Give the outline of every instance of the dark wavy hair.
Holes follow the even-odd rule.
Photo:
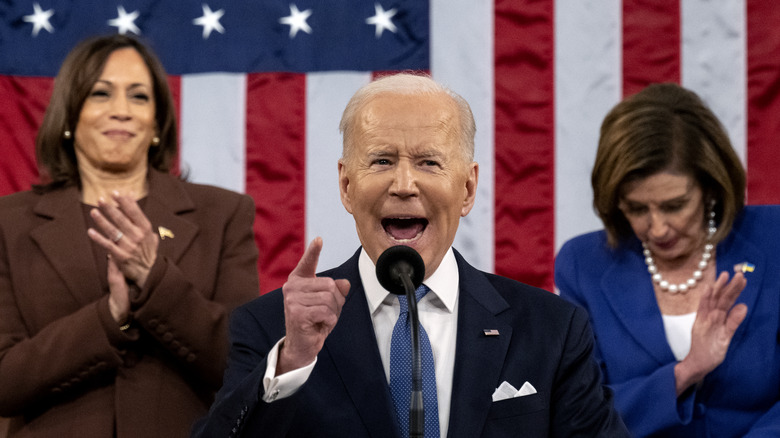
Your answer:
[[[704,203],[714,202],[714,209],[719,226],[713,241],[718,242],[730,232],[735,217],[744,206],[746,180],[744,168],[719,120],[695,93],[674,83],[652,84],[615,106],[607,115],[602,123],[599,144],[591,178],[594,195],[594,207],[605,227],[610,245],[614,247],[634,234],[630,225],[618,207],[619,201],[628,183],[641,180],[659,172],[671,171],[692,177],[702,190]]]
[[[97,82],[110,55],[118,49],[132,48],[141,56],[150,72],[155,102],[155,116],[158,129],[159,146],[149,148],[148,163],[150,167],[168,173],[177,152],[178,142],[174,103],[168,83],[166,73],[157,57],[150,48],[134,37],[118,35],[94,37],[83,41],[71,50],[65,59],[55,79],[52,95],[36,139],[36,156],[41,178],[40,184],[34,187],[40,192],[71,185],[80,185],[80,179],[74,147],[75,130],[83,105],[93,86]],[[72,135],[67,140],[64,136],[64,131],[71,131]]]

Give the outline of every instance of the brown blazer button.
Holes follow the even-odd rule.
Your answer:
[[[156,328],[159,323],[157,319],[152,319],[148,321],[148,326],[151,328]]]
[[[186,357],[186,361],[192,363],[190,362],[194,362],[196,359],[196,355],[191,353]]]
[[[172,333],[168,332],[162,336],[162,338],[165,342],[169,342],[173,340],[174,337]]]
[[[190,352],[188,348],[184,347],[180,347],[178,350],[178,354],[180,357],[184,357],[188,355]]]
[[[160,324],[156,327],[155,331],[159,334],[161,335],[167,331],[167,326],[164,324]]]

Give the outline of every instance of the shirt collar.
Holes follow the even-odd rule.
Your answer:
[[[451,314],[454,310],[459,286],[459,273],[457,263],[451,246],[446,253],[436,271],[423,282],[431,291],[434,295]],[[375,265],[362,247],[359,258],[359,272],[371,314],[373,315],[383,302],[392,294],[381,286],[377,278]]]

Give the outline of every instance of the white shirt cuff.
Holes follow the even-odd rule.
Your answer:
[[[279,349],[285,338],[281,338],[272,349],[269,353],[267,359],[267,365],[263,380],[264,392],[261,399],[266,402],[271,402],[288,397],[295,393],[308,379],[317,361],[316,357],[310,364],[298,369],[290,371],[279,376],[275,375],[278,357]]]

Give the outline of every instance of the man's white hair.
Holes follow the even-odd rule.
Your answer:
[[[352,96],[343,113],[339,127],[343,137],[342,161],[348,162],[350,158],[356,118],[363,108],[376,97],[383,94],[420,95],[435,95],[442,94],[450,97],[457,106],[459,118],[458,135],[462,155],[466,163],[472,162],[474,157],[474,142],[476,127],[473,115],[469,105],[461,96],[435,81],[427,75],[403,73],[381,77],[362,87]]]

